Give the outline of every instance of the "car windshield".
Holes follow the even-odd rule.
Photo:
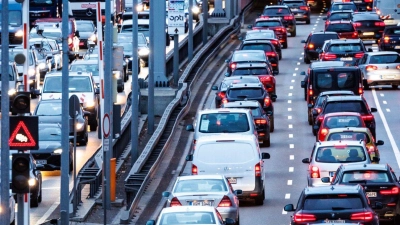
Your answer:
[[[337,34],[315,34],[311,36],[311,38],[310,42],[314,44],[314,48],[318,47],[322,47],[326,39],[327,40],[333,39],[337,39],[339,38]]]
[[[316,195],[311,195],[307,196],[304,202],[303,210],[307,210],[318,211],[322,210],[326,211],[352,209],[364,209],[363,203],[358,195],[346,194],[320,194]]]
[[[369,135],[365,132],[360,132],[344,131],[342,132],[337,132],[330,134],[329,135],[327,139],[328,141],[339,140],[355,140],[357,141],[362,140],[366,143],[370,143],[371,139],[370,141]]]
[[[369,63],[374,64],[385,64],[396,63],[400,63],[400,58],[399,54],[387,54],[383,55],[374,55],[370,57]]]
[[[43,128],[39,126],[39,133],[40,133],[39,137],[39,141],[61,141],[61,128],[57,127],[47,127]]]
[[[350,146],[344,143],[339,143],[335,145],[327,147],[319,147],[316,152],[316,156],[315,158],[316,162],[331,163],[342,163],[361,162],[366,160],[366,156],[364,150],[364,148],[360,146]]]
[[[362,101],[338,101],[334,102],[328,102],[325,107],[324,109],[324,113],[343,112],[357,112],[361,114],[368,114],[367,108],[365,106]]]
[[[361,120],[361,118],[357,116],[343,115],[340,115],[336,116],[329,116],[325,118],[323,122],[324,126],[330,129],[334,128],[353,127],[363,127],[364,125]]]
[[[391,181],[386,171],[362,170],[360,171],[347,171],[343,173],[342,179],[341,183],[365,183],[363,182],[370,183],[391,183]]]
[[[257,32],[247,33],[245,39],[246,40],[263,39],[275,39],[275,34],[272,30],[271,32]]]
[[[202,133],[228,133],[245,132],[249,131],[249,124],[247,116],[245,113],[213,113],[211,114],[202,114],[200,119],[199,130]]]
[[[268,70],[265,68],[236,68],[232,73],[233,76],[248,75],[263,75],[268,74]]]
[[[180,180],[176,185],[174,188],[173,192],[175,193],[188,192],[219,192],[223,191],[225,192],[228,190],[226,185],[224,181],[221,179],[193,179],[189,180]]]
[[[357,7],[353,4],[333,4],[331,7],[331,11],[342,10],[350,10],[357,11]]]
[[[38,105],[36,110],[35,115],[40,116],[60,116],[62,113],[62,107],[61,102],[53,102],[41,101]]]
[[[70,68],[70,71],[77,72],[87,72],[92,73],[93,76],[99,76],[99,73],[98,64],[72,64]]]
[[[162,214],[158,224],[161,225],[166,225],[191,224],[215,224],[217,223],[215,218],[212,212],[201,211],[199,212],[195,212],[191,210],[192,211],[184,212],[178,212],[164,213]]]
[[[89,77],[87,76],[69,76],[69,92],[71,93],[84,92],[92,92],[93,86]],[[62,86],[61,77],[61,76],[55,76],[51,77],[46,77],[43,90],[43,93],[61,93]]]
[[[277,16],[291,14],[289,10],[286,8],[268,8],[264,9],[263,15],[270,16]]]
[[[8,12],[9,21],[9,25],[14,26],[21,26],[22,24],[22,11],[11,10],[9,11]],[[2,14],[1,10],[0,13],[0,17],[1,19]],[[1,20],[0,19],[0,24],[1,24]]]
[[[80,32],[93,32],[95,31],[95,27],[94,27],[93,23],[87,22],[81,22],[77,21],[76,23],[77,27],[77,30]]]
[[[253,117],[258,117],[262,116],[262,113],[260,108],[258,107],[250,107],[252,108],[248,108],[251,110]]]
[[[232,59],[233,62],[252,61],[265,61],[267,60],[264,52],[263,51],[247,52],[242,52],[238,51],[234,53]]]
[[[284,4],[289,6],[290,7],[302,6],[306,4],[302,1],[283,1]]]
[[[332,24],[333,23],[329,24],[325,31],[342,32],[354,32],[355,30],[352,24],[348,23],[338,23]]]
[[[132,41],[132,36],[130,35],[122,35],[124,36],[119,35],[118,38],[118,45],[124,45],[124,43],[130,43],[130,45],[133,40]],[[139,45],[143,45],[146,44],[146,40],[145,36],[141,33],[142,34],[138,34],[138,43]],[[130,46],[132,46],[131,44]]]
[[[261,50],[269,52],[274,51],[272,45],[268,44],[262,44],[256,43],[258,44],[244,44],[242,48],[242,50]]]
[[[231,98],[253,98],[262,97],[263,95],[263,90],[260,88],[232,88],[234,89],[229,89],[227,95]]]
[[[342,12],[338,13],[333,13],[329,16],[329,20],[331,21],[340,20],[351,20],[351,13],[349,12],[347,13]]]
[[[269,27],[282,26],[280,22],[278,21],[257,21],[254,26],[257,27]]]

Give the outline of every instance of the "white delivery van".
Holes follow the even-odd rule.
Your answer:
[[[254,199],[257,205],[262,205],[265,198],[264,185],[265,175],[263,165],[263,160],[271,158],[268,153],[261,153],[259,146],[257,137],[254,135],[248,135],[231,133],[229,134],[215,134],[211,136],[202,136],[197,140],[196,147],[193,154],[187,156],[187,161],[192,161],[192,175],[197,175],[218,174],[225,175],[235,190],[240,189],[243,193],[239,195],[239,199]]]
[[[400,0],[375,0],[374,3],[373,9],[376,13],[380,15],[381,19],[383,19],[385,23],[386,26],[394,25],[396,26],[399,22],[400,24]]]

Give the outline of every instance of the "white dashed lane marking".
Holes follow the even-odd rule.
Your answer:
[[[296,76],[296,73],[293,73],[293,76]]]
[[[383,101],[383,104],[387,104],[387,102],[385,101]]]
[[[287,185],[292,185],[292,180],[288,180],[287,183]]]
[[[300,62],[297,62],[297,65],[300,65]]]
[[[294,167],[289,167],[289,172],[294,172]]]
[[[288,134],[289,138],[293,138],[293,134],[289,134],[289,136]]]
[[[288,103],[291,104],[292,102],[292,100],[288,100]]]
[[[387,108],[386,111],[389,112],[390,112],[390,109]]]
[[[292,108],[288,108],[288,111],[292,111]]]
[[[292,93],[288,93],[288,96],[292,96]]]
[[[293,89],[293,86],[288,87],[291,89]]]
[[[292,118],[292,116],[288,116],[288,119],[291,120]]]
[[[285,199],[290,199],[290,193],[286,193],[285,195]]]
[[[290,157],[290,160],[294,160],[294,155],[290,155],[289,159]]]
[[[294,148],[294,144],[290,144],[289,147],[289,148],[293,149],[291,148]]]
[[[380,96],[383,97],[384,97],[384,94],[381,93]]]
[[[288,126],[289,129],[292,129],[293,127],[292,123],[291,125],[290,123]]]
[[[296,72],[298,69],[299,68],[295,68]]]
[[[287,214],[286,210],[285,212],[283,208],[282,210],[282,214],[286,215]]]

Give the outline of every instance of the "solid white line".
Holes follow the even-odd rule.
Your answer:
[[[387,104],[387,101],[383,101],[383,104]]]
[[[292,111],[292,108],[288,108],[288,111]]]
[[[293,149],[291,148],[294,148],[294,144],[290,144],[289,147],[289,148]]]
[[[376,94],[375,89],[372,89],[372,94],[379,114],[382,120],[382,122],[386,131],[390,142],[397,162],[400,169],[400,153],[398,147],[392,134],[389,127],[386,119],[385,116],[382,111]]]
[[[288,126],[289,129],[293,128],[293,126],[294,125],[290,124]]]
[[[288,100],[288,103],[291,104],[292,102],[292,100]]]
[[[293,134],[289,134],[289,136],[288,134],[289,138],[293,138]]]
[[[290,155],[290,160],[294,160],[294,155]]]
[[[289,172],[294,172],[294,167],[289,167]]]
[[[41,218],[37,221],[35,225],[38,225],[44,223],[47,218],[49,217],[58,206],[59,204],[59,202],[54,202],[53,204]]]
[[[290,193],[286,193],[285,195],[285,199],[290,199]]]
[[[288,180],[287,183],[287,185],[292,185],[292,180]]]
[[[385,110],[388,112],[390,112],[390,109],[388,108]]]
[[[289,121],[291,118],[292,120],[292,116],[288,116]]]

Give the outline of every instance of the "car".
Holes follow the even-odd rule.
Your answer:
[[[216,85],[212,86],[212,90],[218,91],[215,94],[215,106],[216,108],[220,108],[222,103],[222,100],[225,98],[226,94],[226,89],[227,91],[229,85],[233,83],[257,83],[257,84],[261,83],[260,79],[258,77],[254,76],[226,76],[218,86]]]
[[[9,98],[9,106],[11,112],[12,110],[12,104],[17,94],[19,83],[23,82],[21,81],[23,80],[19,77],[17,67],[15,63],[10,61],[8,64],[9,76],[9,89],[7,93],[7,94]],[[0,78],[0,88],[2,83]],[[2,96],[0,91],[0,101]],[[1,60],[0,62],[0,67],[1,65]],[[1,75],[1,70],[0,72],[0,77]],[[0,110],[1,112],[1,108]]]
[[[150,50],[149,47],[149,43],[143,33],[138,33],[138,54],[144,66],[148,66]],[[132,34],[130,33],[119,33],[118,36],[118,42],[119,44],[124,46],[124,50],[126,50],[126,52],[131,52],[133,51],[129,49],[125,49],[125,48],[129,48],[133,49],[133,46],[125,45],[121,43],[131,43],[132,41]],[[132,64],[130,55],[127,54],[126,57],[129,57],[130,62],[128,66],[129,71],[132,71]]]
[[[319,57],[321,61],[344,61],[348,65],[354,66],[358,60],[362,58],[367,50],[364,45],[361,39],[339,39],[337,40],[327,40],[324,48],[319,51],[320,53]],[[372,49],[368,49],[368,51],[372,51]]]
[[[400,26],[386,26],[383,32],[382,36],[378,41],[378,46],[380,51],[395,51],[399,53],[400,53]]]
[[[378,225],[379,223],[378,215],[374,212],[373,208],[382,208],[382,204],[378,202],[370,206],[368,197],[366,195],[364,188],[359,185],[350,186],[346,185],[331,185],[324,187],[307,187],[301,192],[296,209],[293,204],[284,205],[284,211],[293,212],[290,223],[292,225],[321,224],[349,224]]]
[[[329,113],[322,116],[318,116],[315,120],[315,124],[317,124],[313,126],[313,135],[315,132],[316,136],[316,141],[324,141],[330,129],[336,128],[355,127],[366,127],[366,125],[363,119],[359,113],[349,112],[338,112],[336,113]]]
[[[72,72],[80,72],[91,73],[92,76],[95,83],[95,87],[98,88],[100,87],[99,67],[99,64],[97,59],[89,59],[87,60],[74,60],[70,65],[69,70]]]
[[[212,206],[216,208],[224,220],[227,218],[232,218],[237,223],[239,223],[239,200],[237,196],[241,194],[242,190],[234,190],[226,177],[222,175],[197,175],[195,176],[181,176],[177,177],[173,186],[172,191],[164,191],[161,196],[169,198],[168,199],[165,207],[194,206]]]
[[[148,225],[157,225],[178,224],[205,224],[228,225],[234,225],[235,221],[230,218],[226,218],[224,222],[222,217],[218,210],[211,206],[180,206],[174,207],[163,208],[160,213],[158,217],[157,221],[153,220],[150,220],[145,223]]]
[[[326,41],[324,40],[339,39],[338,33],[334,32],[327,32],[321,31],[323,32],[313,32],[309,34],[306,40],[302,40],[301,43],[304,43],[304,53],[303,60],[306,64],[310,64],[312,59],[313,60],[318,60],[319,58],[319,53],[317,50],[322,48],[323,44]]]
[[[263,50],[268,58],[274,74],[275,75],[279,74],[279,56],[275,49],[274,45],[269,41],[267,40],[254,40],[250,41],[243,41],[238,48],[238,50]]]
[[[360,69],[362,74],[363,80],[363,85],[366,90],[370,89],[370,86],[381,85],[391,85],[393,89],[397,89],[400,83],[400,57],[398,52],[392,51],[380,51],[378,52],[367,52],[360,60],[357,65]]]
[[[322,106],[324,102],[328,96],[338,96],[349,95],[353,95],[355,94],[351,91],[348,91],[339,90],[335,91],[329,91],[321,92],[316,99],[314,104],[309,104],[308,107],[308,119],[309,125],[311,125],[315,123],[315,118],[312,112],[315,111],[316,111],[317,116],[322,110]]]
[[[16,221],[16,215],[15,208],[16,204],[15,200],[13,196],[14,195],[11,191],[10,189],[9,194],[9,206],[8,206],[10,214],[10,225],[15,225]],[[0,209],[0,211],[2,211],[4,210],[1,210],[1,206]],[[1,181],[0,183],[1,185]]]
[[[301,161],[305,164],[308,164],[308,168],[307,179],[308,186],[326,186],[327,184],[321,181],[320,177],[328,177],[332,178],[334,176],[337,169],[341,164],[370,164],[373,162],[368,155],[368,151],[365,146],[364,142],[356,141],[326,141],[324,142],[316,142],[312,150],[310,158],[305,158]]]
[[[51,65],[48,66],[48,72],[52,70],[53,69],[60,70],[62,67],[62,50],[56,40],[42,36],[40,37],[34,38],[30,38],[29,41],[30,45],[35,47],[38,51],[46,56],[50,61]]]
[[[371,161],[375,157],[376,157],[380,158],[380,154],[377,146],[385,144],[384,143],[384,141],[380,140],[375,141],[369,129],[364,127],[349,127],[345,128],[337,128],[329,129],[324,141],[337,140],[362,140],[365,142]]]
[[[375,118],[372,112],[377,112],[376,108],[369,107],[368,104],[363,96],[353,95],[355,96],[329,96],[325,101],[322,106],[321,112],[317,117],[323,117],[326,113],[343,112],[355,112],[360,113],[366,125],[371,131],[375,139],[376,137],[376,127]],[[319,123],[323,120],[318,118],[319,119],[315,119],[315,125],[319,125]]]
[[[93,41],[91,42],[97,43],[97,29],[92,20],[77,20],[76,23],[77,29],[79,33],[79,48],[82,49],[87,49],[89,48],[88,43],[88,41]]]
[[[270,145],[270,129],[271,131],[270,125],[271,121],[270,123],[269,113],[264,111],[262,107],[259,102],[255,101],[238,101],[234,102],[229,102],[222,105],[222,108],[243,108],[250,109],[255,123],[260,143],[261,143],[267,147],[271,146]]]
[[[282,49],[283,47],[281,43],[280,42],[279,38],[275,33],[274,31],[270,30],[250,30],[252,31],[247,31],[244,39],[241,37],[238,39],[243,40],[268,40],[274,45],[275,49],[279,55],[279,59],[282,59]]]
[[[339,38],[344,39],[359,39],[358,32],[351,21],[347,21],[341,20],[339,21],[331,21],[326,25],[325,30],[325,31],[336,32],[339,36]]]
[[[143,33],[147,39],[150,35],[150,30],[149,19],[138,19],[138,31],[139,33]],[[128,20],[124,20],[121,26],[120,33],[132,33],[132,19]],[[166,32],[166,46],[169,46],[170,44],[170,34],[169,36],[167,29]]]
[[[193,153],[187,156],[186,160],[192,163],[191,175],[203,175],[220,174],[226,176],[234,189],[238,189],[242,190],[242,194],[237,197],[241,200],[245,200],[249,199],[254,200],[256,205],[263,205],[265,198],[265,187],[266,181],[264,167],[264,159],[270,159],[269,153],[261,152],[258,143],[257,137],[253,135],[245,135],[237,133],[229,135],[221,134],[201,137],[197,140],[196,147]]]
[[[76,72],[69,72],[69,96],[73,95],[77,95],[82,105],[84,110],[89,112],[88,121],[90,127],[90,131],[96,131],[98,123],[98,111],[100,106],[99,93],[100,93],[99,88],[95,88],[95,82],[92,75],[90,73]],[[61,99],[61,83],[62,73],[58,72],[54,72],[46,76],[43,85],[42,92],[37,93],[41,95],[41,100],[57,99]]]
[[[268,63],[268,59],[264,51],[262,50],[238,50],[234,51],[230,58],[226,59],[225,61],[227,65],[227,73],[231,74],[234,69],[235,71],[236,66],[241,63]]]
[[[277,17],[281,18],[283,23],[285,26],[287,30],[291,35],[291,37],[295,37],[296,35],[296,22],[295,17],[291,10],[290,10],[289,6],[285,5],[266,5],[261,16],[259,17],[264,18]]]
[[[57,124],[62,124],[62,99],[50,99],[48,100],[43,100],[39,101],[32,115],[38,116],[39,122],[40,124],[44,123]],[[87,118],[90,114],[90,112],[84,111],[81,107],[77,109],[77,114],[75,124],[75,129],[77,133],[77,143],[81,146],[85,146],[88,142],[88,120]],[[70,118],[69,135],[74,137],[74,123],[72,118]]]
[[[352,20],[353,14],[354,13],[353,10],[338,10],[336,11],[330,11],[332,12],[328,15],[330,16],[323,17],[323,20],[325,20],[325,29],[330,22],[331,21]]]
[[[400,216],[397,208],[400,200],[399,189],[400,191],[400,185],[393,169],[387,164],[366,164],[362,165],[341,165],[337,170],[331,184],[336,186],[360,185],[364,188],[367,196],[371,205],[375,205],[376,202],[382,203],[383,207],[382,209],[373,209],[378,214],[380,221],[385,222],[389,221],[395,224],[399,223]],[[322,178],[320,179],[329,182],[329,178]]]
[[[276,100],[276,80],[269,66],[265,63],[242,63],[237,65],[235,70],[231,74],[227,73],[224,75],[227,77],[231,76],[233,77],[237,76],[241,77],[250,76],[257,76],[262,84],[264,85],[264,87],[271,96],[272,101],[275,102]]]
[[[268,92],[267,92],[262,84],[257,84],[253,83],[249,84],[245,83],[240,83],[236,84],[231,84],[228,88],[224,99],[222,99],[222,103],[224,104],[228,102],[231,102],[247,100],[255,100],[259,102],[265,112],[268,112],[270,120],[270,131],[273,132],[274,130],[274,109],[271,97],[277,97],[275,96],[269,96]]]
[[[61,138],[61,125],[56,123],[39,123],[39,149],[31,152],[32,156],[35,160],[37,164],[44,166],[39,170],[46,171],[61,170],[61,155],[62,151]],[[72,154],[73,150],[72,148],[72,144],[70,144],[69,149],[69,172],[73,171],[73,158]]]
[[[373,11],[373,0],[355,0],[352,2],[354,2],[357,8],[358,12],[366,12],[364,11],[368,12]]]
[[[310,24],[310,13],[311,9],[310,8],[306,1],[302,0],[283,0],[282,3],[283,4],[289,6],[290,10],[294,13],[294,18],[295,16],[296,21],[303,21],[307,24]]]
[[[287,37],[287,33],[286,28],[283,23],[281,19],[282,18],[257,18],[254,23],[254,25],[249,25],[248,28],[254,30],[272,30],[276,33],[275,34],[282,46],[282,48],[287,48],[288,44]]]
[[[354,2],[337,1],[332,3],[331,6],[327,12],[327,14],[328,18],[333,11],[346,10],[353,10],[351,11],[356,12],[358,11],[357,7]]]
[[[358,33],[359,38],[362,39],[364,43],[373,44],[375,44],[382,36],[383,32],[385,28],[385,24],[378,14],[370,12],[357,12],[353,14],[353,19],[352,17],[353,24]]]

